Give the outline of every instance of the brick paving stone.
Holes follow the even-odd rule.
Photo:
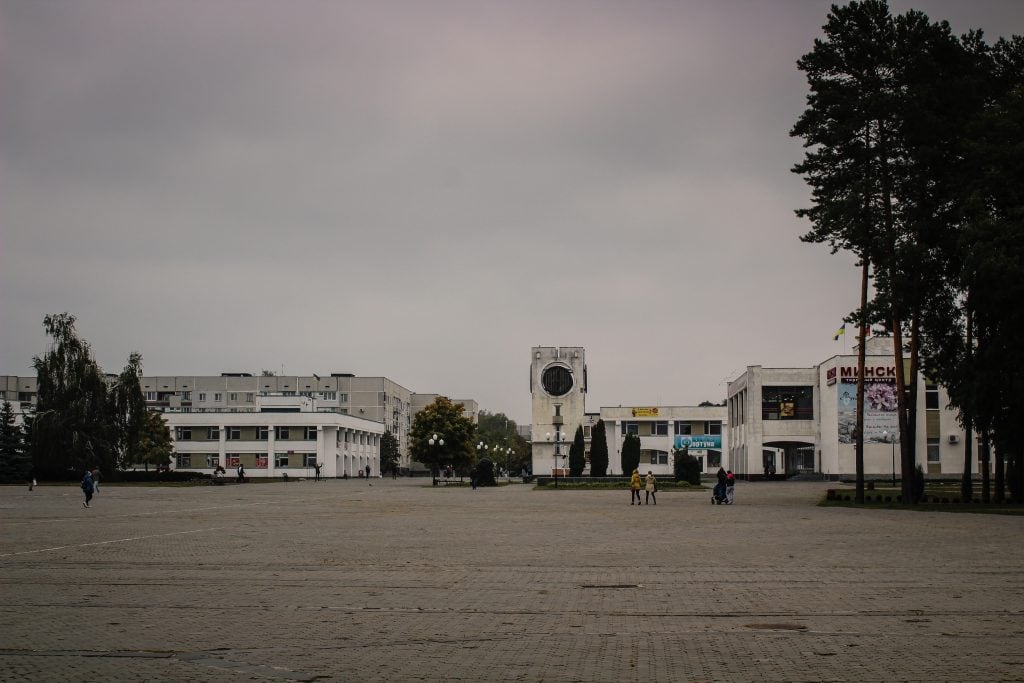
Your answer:
[[[438,488],[422,480],[336,481],[191,488],[104,487],[88,511],[74,487],[0,487],[0,680],[396,681],[1024,681],[1024,517],[816,507],[827,485],[807,482],[740,484],[735,507],[711,506],[705,493],[662,492],[657,506],[629,507],[626,491],[535,491],[521,484],[494,489]]]

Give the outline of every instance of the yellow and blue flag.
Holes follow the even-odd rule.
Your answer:
[[[846,323],[844,323],[836,332],[834,335],[834,341],[838,341],[840,336],[845,335]]]

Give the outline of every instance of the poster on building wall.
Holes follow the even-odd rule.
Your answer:
[[[699,449],[721,449],[722,445],[721,439],[721,435],[676,435],[674,439],[674,449],[681,449],[686,448],[692,451]]]
[[[864,431],[865,443],[889,443],[899,433],[897,405],[897,385],[894,377],[865,377],[865,398]],[[851,444],[855,443],[855,431],[857,419],[857,386],[855,378],[843,378],[837,388],[838,408],[838,443]]]

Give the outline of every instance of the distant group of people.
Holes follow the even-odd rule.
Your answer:
[[[641,505],[640,491],[642,487],[645,492],[645,499],[643,504],[650,504],[651,500],[656,505],[657,482],[652,471],[649,471],[645,478],[642,479],[637,469],[634,469],[630,480],[631,498],[631,505]]]

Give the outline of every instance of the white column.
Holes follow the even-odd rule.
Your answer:
[[[323,464],[323,468],[327,468],[328,472],[322,472],[322,476],[324,474],[330,475],[329,471],[330,467],[325,456],[324,439],[324,431],[322,425],[316,425],[315,456],[315,462]]]
[[[267,475],[268,477],[273,476],[274,473],[276,441],[275,434],[275,426],[271,424],[267,424],[267,452],[268,462]]]
[[[226,469],[226,425],[219,425],[218,454],[218,464]]]

